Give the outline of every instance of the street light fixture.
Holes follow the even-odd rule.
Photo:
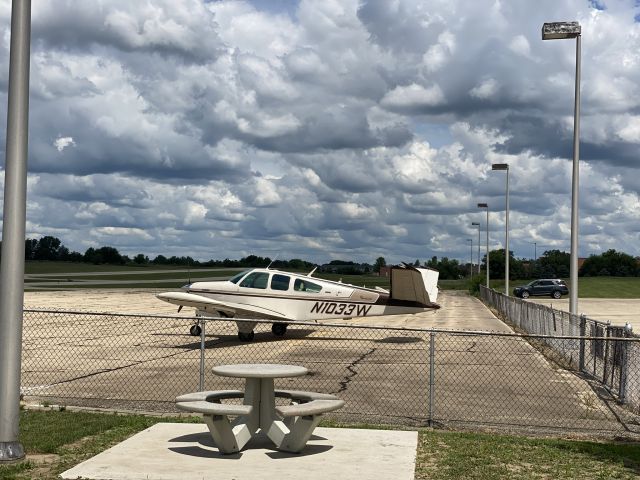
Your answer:
[[[480,257],[480,229],[481,227],[479,222],[472,222],[471,226],[477,226],[478,228],[478,258],[478,275],[480,275],[480,262],[481,264]]]
[[[470,278],[474,277],[473,276],[473,239],[467,239],[467,242],[470,242]]]
[[[489,258],[489,208],[487,203],[478,203],[477,206],[479,208],[486,208],[486,288],[490,288]]]
[[[506,202],[505,225],[505,295],[509,296],[509,259],[510,255],[509,246],[509,165],[505,163],[499,164],[492,164],[492,170],[497,171],[506,171]]]
[[[576,38],[576,70],[575,79],[574,112],[573,154],[572,183],[571,224],[570,280],[570,302],[569,309],[571,314],[577,314],[578,308],[578,221],[579,167],[580,91],[581,53],[581,25],[576,21],[571,22],[562,22],[544,23],[542,27],[542,40],[565,39]]]

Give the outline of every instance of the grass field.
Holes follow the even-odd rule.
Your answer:
[[[640,298],[640,277],[578,277],[578,296],[581,298]],[[504,280],[491,281],[491,287],[501,292],[504,292]],[[532,281],[530,280],[510,280],[510,289],[520,285],[524,285]],[[569,278],[564,278],[565,282],[569,285]]]
[[[26,273],[25,288],[29,290],[39,286],[51,289],[90,288],[177,288],[191,281],[195,281],[210,278],[229,278],[243,269],[207,268],[193,268],[170,266],[128,266],[96,265],[66,262],[27,262],[25,266]],[[579,277],[579,298],[640,298],[640,277]],[[389,279],[372,274],[366,275],[345,275],[321,273],[315,272],[315,277],[361,286],[389,288]],[[439,280],[439,287],[443,290],[469,290],[469,278],[457,280]],[[499,291],[504,291],[504,280],[491,280],[491,287]],[[527,283],[532,280],[510,280],[510,288]],[[565,279],[568,285],[570,279]]]
[[[488,434],[450,432],[424,429],[419,431],[415,479],[576,479],[631,479],[640,476],[640,446],[636,444],[625,444],[533,438]],[[52,410],[48,411],[22,411],[20,439],[28,455],[28,462],[0,467],[0,479],[11,480],[43,479],[53,480],[62,472],[134,434],[158,422],[193,421],[202,422],[197,418],[181,419]],[[367,428],[382,428],[375,425],[368,425]]]

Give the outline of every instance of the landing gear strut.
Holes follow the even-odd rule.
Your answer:
[[[283,323],[276,323],[272,324],[272,333],[277,336],[284,336],[287,330],[287,324]]]

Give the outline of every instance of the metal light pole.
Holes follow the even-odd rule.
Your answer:
[[[576,38],[576,64],[574,106],[574,123],[573,146],[571,222],[570,281],[570,302],[569,309],[571,314],[578,314],[578,241],[579,231],[578,218],[579,176],[579,150],[580,84],[581,62],[581,26],[577,21],[565,22],[544,23],[542,29],[542,39],[547,40]]]
[[[533,242],[534,246],[534,262],[537,261],[537,243],[535,242]]]
[[[509,260],[510,256],[509,245],[509,164],[492,164],[492,170],[506,171],[506,191],[505,236],[505,295],[509,296]]]
[[[478,254],[477,259],[478,257],[478,274],[479,276],[481,272],[480,269],[481,260],[480,259],[480,227],[481,229],[480,223],[476,222],[472,222],[472,226],[477,226],[478,228]]]
[[[470,242],[470,278],[472,278],[473,274],[473,239],[467,239],[467,242]]]
[[[13,0],[12,5],[6,148],[5,179],[3,214],[2,259],[0,268],[0,464],[18,461],[24,458],[24,449],[18,439],[19,429],[19,412],[24,282],[24,251],[25,245],[28,127],[31,8],[31,0]]]
[[[478,203],[477,206],[479,208],[486,208],[486,287],[490,289],[490,285],[489,252],[489,208],[487,203]]]

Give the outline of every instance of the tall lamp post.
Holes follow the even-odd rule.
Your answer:
[[[490,284],[489,253],[489,208],[487,203],[478,203],[477,206],[479,208],[486,208],[486,287],[490,289]]]
[[[569,309],[571,314],[577,314],[578,308],[578,218],[579,170],[579,149],[580,85],[581,59],[581,25],[576,21],[571,22],[562,22],[544,23],[542,29],[542,39],[547,40],[576,38],[576,63],[574,109],[573,155],[572,176],[571,231],[570,274],[570,302]]]
[[[478,274],[479,276],[481,272],[480,269],[480,262],[481,264],[480,255],[480,229],[481,227],[479,222],[472,222],[472,226],[477,226],[478,228],[478,254],[477,259],[478,257]]]
[[[537,243],[535,242],[533,242],[534,246],[534,262],[537,261]]]
[[[470,278],[472,278],[473,274],[473,239],[467,239],[467,242],[470,242]]]
[[[24,450],[19,438],[19,411],[24,281],[24,264],[26,211],[29,93],[31,6],[31,0],[13,0],[11,11],[11,29],[7,121],[2,244],[2,260],[0,267],[0,464],[18,461],[24,458]]]
[[[505,295],[509,296],[509,260],[510,256],[509,245],[509,165],[505,163],[501,164],[492,164],[492,171],[506,171],[506,191],[505,236]]]

